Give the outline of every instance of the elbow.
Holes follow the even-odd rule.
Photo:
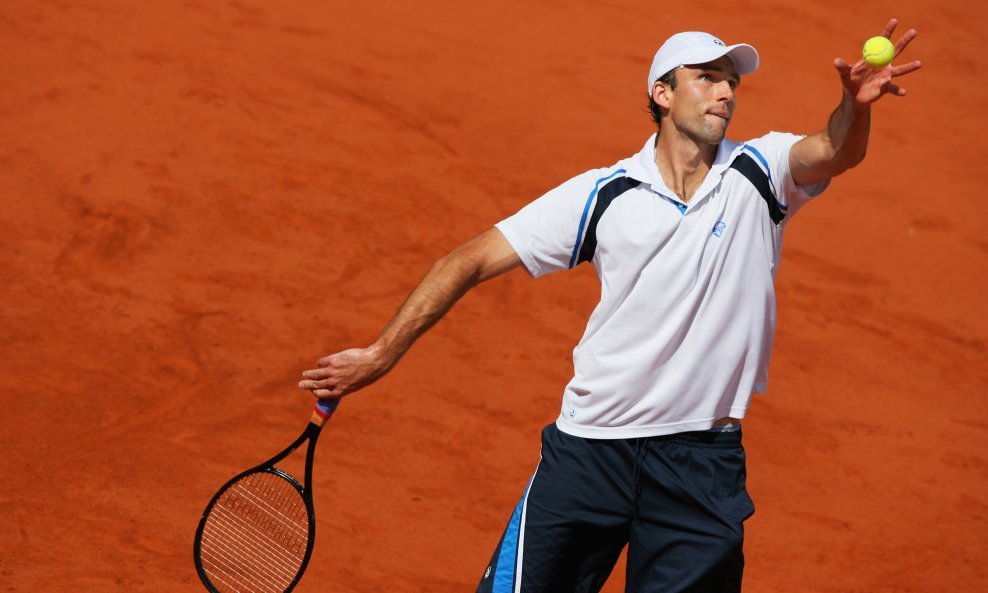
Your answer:
[[[482,263],[464,246],[460,246],[437,260],[432,267],[432,271],[447,277],[455,278],[455,282],[463,291],[468,290],[481,282]]]
[[[499,230],[493,227],[471,240],[457,247],[437,261],[433,267],[454,278],[466,290],[506,272],[513,268],[521,265],[521,261]]]
[[[861,147],[861,148],[845,156],[843,160],[844,171],[857,167],[863,161],[866,155],[867,151],[866,147]]]
[[[864,159],[866,155],[866,150],[863,146],[860,150],[851,151],[843,150],[837,152],[831,160],[827,177],[835,177],[845,172],[858,166]]]

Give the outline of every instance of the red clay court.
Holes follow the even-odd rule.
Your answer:
[[[0,394],[3,398],[0,589],[9,592],[202,591],[191,560],[192,535],[206,501],[234,473],[275,453],[301,430],[313,401],[295,387],[298,375],[324,354],[370,342],[433,260],[565,179],[633,154],[652,130],[642,90],[651,58],[661,41],[676,31],[698,29],[758,47],[763,68],[743,81],[730,137],[741,140],[775,130],[811,133],[822,127],[840,97],[833,57],[852,58],[892,15],[921,32],[907,54],[925,67],[902,82],[910,95],[884,98],[875,108],[869,157],[798,215],[790,230],[778,282],[779,322],[769,394],[757,396],[745,424],[750,490],[758,510],[746,527],[746,593],[919,593],[988,591],[988,355],[986,200],[983,186],[986,83],[978,61],[988,18],[982,6],[911,0],[894,3],[765,1],[722,4],[612,2],[420,2],[7,0],[0,5],[0,280]],[[315,471],[318,535],[312,564],[297,592],[472,592],[536,462],[540,428],[555,419],[576,344],[599,291],[593,270],[585,267],[535,281],[519,270],[472,291],[383,381],[346,401],[321,438]],[[605,591],[624,589],[620,565]]]

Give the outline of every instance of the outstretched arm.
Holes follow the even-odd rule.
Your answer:
[[[865,155],[869,138],[871,105],[887,94],[900,97],[906,94],[906,90],[891,81],[895,78],[908,74],[920,68],[922,62],[916,61],[896,66],[890,64],[879,68],[875,68],[860,60],[852,66],[838,57],[833,63],[842,81],[843,93],[841,103],[831,115],[826,128],[797,142],[790,151],[789,162],[794,181],[799,185],[811,185],[827,180],[859,164]],[[894,53],[897,58],[917,35],[916,29],[909,29],[894,45]],[[881,35],[890,39],[897,25],[897,19],[890,19]]]
[[[417,338],[433,325],[470,289],[478,284],[519,266],[522,262],[501,232],[492,227],[454,250],[436,262],[408,297],[374,343],[365,348],[354,348],[324,357],[317,361],[317,368],[303,372],[299,388],[309,390],[317,398],[334,398],[347,395],[372,383],[389,371],[412,345]]]

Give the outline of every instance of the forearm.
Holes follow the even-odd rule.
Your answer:
[[[386,326],[370,348],[388,368],[394,365],[421,335],[443,317],[464,294],[478,284],[521,265],[520,259],[500,231],[493,227],[458,247],[435,263],[408,297],[394,317]]]
[[[830,153],[830,160],[833,164],[835,171],[831,176],[836,175],[859,164],[865,158],[870,131],[870,120],[871,110],[870,105],[856,105],[845,89],[841,102],[832,114],[828,122],[827,131],[827,137]]]
[[[421,335],[442,318],[463,295],[481,281],[481,268],[476,260],[458,249],[436,262],[406,299],[371,347],[385,360],[389,368],[395,364]]]
[[[795,182],[800,185],[812,185],[834,177],[859,164],[866,155],[870,130],[870,105],[857,105],[845,90],[840,103],[832,113],[825,128],[815,134],[808,136],[795,145],[790,154],[790,167]]]
[[[433,325],[473,286],[522,264],[511,246],[497,228],[491,228],[457,248],[434,264],[405,301],[374,343],[366,348],[353,348],[324,357],[317,361],[318,368],[304,371],[298,387],[311,391],[318,398],[343,396],[369,385],[389,371],[420,336]]]
[[[455,256],[456,251],[436,262],[415,288],[374,343],[365,348],[352,348],[323,357],[317,361],[317,368],[304,371],[298,386],[319,398],[344,396],[369,385],[387,373],[412,345],[417,338],[442,317],[469,288],[476,284],[480,276],[476,267],[471,265],[470,260]]]

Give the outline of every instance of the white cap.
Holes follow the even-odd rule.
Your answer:
[[[692,65],[708,63],[726,55],[732,59],[739,75],[751,73],[758,68],[759,60],[757,51],[748,44],[725,45],[723,41],[707,33],[701,32],[683,32],[674,35],[667,40],[656,53],[649,72],[647,91],[650,95],[655,82],[670,71],[684,65]]]

